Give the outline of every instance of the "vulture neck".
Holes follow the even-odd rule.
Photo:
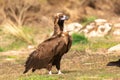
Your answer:
[[[54,24],[54,31],[53,36],[56,35],[58,35],[62,33],[63,32],[64,24],[64,20],[60,20],[56,21],[55,19]]]

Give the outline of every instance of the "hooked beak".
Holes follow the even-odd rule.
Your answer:
[[[69,18],[69,17],[65,15],[60,19],[63,20],[68,20]]]

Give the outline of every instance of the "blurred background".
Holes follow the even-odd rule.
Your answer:
[[[120,0],[0,0],[0,79],[3,80],[120,80],[120,67],[119,69],[120,63],[120,53],[119,55],[120,49]],[[64,55],[62,59],[61,64],[62,71],[65,75],[53,75],[51,76],[45,74],[49,73],[45,70],[38,70],[34,73],[29,72],[28,74],[24,75],[22,73],[24,70],[24,65],[26,60],[28,56],[41,42],[50,37],[53,32],[54,25],[53,23],[54,19],[54,15],[59,12],[63,12],[71,18],[69,20],[65,21],[64,30],[65,31],[70,31],[70,33],[69,33],[72,37],[73,41],[72,46],[68,54]],[[56,73],[56,69],[53,68],[53,73]],[[109,66],[114,66],[112,67]]]
[[[119,30],[120,24],[120,17],[119,19],[120,13],[120,1],[118,0],[110,0],[112,1],[106,0],[59,0],[0,0],[0,51],[4,51],[17,49],[25,47],[33,47],[28,45],[36,45],[38,44],[45,39],[49,37],[53,30],[53,26],[54,15],[59,12],[62,12],[70,16],[70,18],[67,22],[66,20],[65,30],[71,30],[71,35],[77,36],[76,35],[77,34],[86,38],[95,37],[103,37],[107,36],[108,39],[110,37],[117,36],[117,39],[119,38],[118,36],[120,36],[120,28]],[[78,39],[73,40],[79,42],[80,42],[80,39],[77,37]],[[118,43],[118,39],[116,43],[112,43],[114,44]],[[112,46],[114,45],[111,45],[106,48]],[[116,37],[115,38],[116,41]]]

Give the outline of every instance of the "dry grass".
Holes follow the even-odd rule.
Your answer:
[[[28,33],[30,32],[25,32],[25,31],[24,27],[20,26],[17,26],[11,23],[7,23],[3,25],[3,32],[6,34],[11,34],[11,35],[16,37],[17,38],[22,40],[30,44],[32,43],[32,38],[30,34]]]

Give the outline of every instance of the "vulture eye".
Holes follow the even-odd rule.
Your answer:
[[[64,15],[62,16],[61,16],[60,20],[68,20],[69,18],[70,17]]]

